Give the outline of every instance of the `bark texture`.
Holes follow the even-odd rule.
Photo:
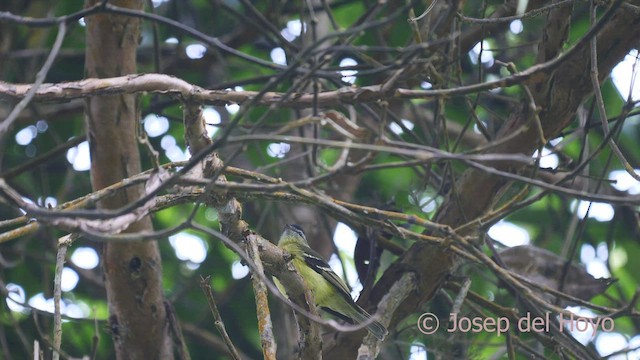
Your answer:
[[[154,241],[134,243],[106,243],[103,252],[103,263],[106,289],[110,312],[109,325],[113,338],[118,359],[166,359],[172,357],[162,287],[162,268],[158,244]],[[135,95],[118,95],[89,98],[86,114],[86,125],[92,160],[91,171],[93,189],[97,190],[140,172],[141,168],[136,132],[137,122],[140,116]],[[139,44],[141,21],[135,18],[103,14],[86,18],[87,25],[86,72],[88,77],[102,78],[136,73],[136,50]],[[102,201],[99,206],[106,209],[120,208],[140,197],[144,191],[144,187],[132,187],[116,196]],[[128,227],[130,232],[153,231],[151,221],[148,217]],[[110,1],[114,5],[141,10],[145,2],[140,0]],[[96,0],[87,0],[87,6],[95,5]]]

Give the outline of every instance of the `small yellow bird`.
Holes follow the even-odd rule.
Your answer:
[[[316,305],[328,312],[344,320],[357,324],[370,322],[366,327],[368,331],[381,341],[389,332],[382,324],[376,321],[369,322],[372,316],[354,302],[347,287],[343,281],[322,258],[319,254],[310,248],[301,227],[294,224],[286,225],[277,245],[292,255],[292,263],[305,282],[307,286],[314,295]],[[280,283],[276,281],[281,293],[286,294]]]

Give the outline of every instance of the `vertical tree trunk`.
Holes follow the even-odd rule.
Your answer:
[[[160,253],[156,241],[136,243],[108,243],[104,245],[103,258],[106,289],[110,312],[109,325],[113,338],[118,359],[164,359],[172,357],[171,344],[168,333],[161,278],[162,272]],[[133,94],[90,98],[87,103],[86,124],[92,159],[91,172],[93,190],[100,189],[140,172],[141,168],[136,132],[136,125],[140,115]],[[141,20],[130,17],[102,14],[87,18],[86,76],[100,78],[118,76],[136,72],[136,50],[139,43]],[[99,206],[106,209],[118,208],[138,198],[145,190],[141,187],[135,187],[112,198],[102,201]],[[149,217],[129,226],[128,232],[151,231],[152,225]],[[136,9],[143,9],[143,0],[119,0],[110,2],[118,6]],[[99,0],[87,0],[87,5],[94,5]]]

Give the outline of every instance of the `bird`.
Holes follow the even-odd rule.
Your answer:
[[[286,225],[278,243],[278,247],[292,255],[292,264],[303,279],[308,289],[313,293],[316,305],[325,311],[346,321],[357,324],[367,323],[366,329],[378,339],[383,341],[389,331],[379,321],[371,320],[372,316],[354,302],[344,281],[335,273],[324,259],[309,246],[304,231],[299,225],[293,224]],[[286,292],[280,283],[275,281],[282,293],[286,295]]]

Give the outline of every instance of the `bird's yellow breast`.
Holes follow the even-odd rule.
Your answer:
[[[306,265],[303,260],[294,258],[292,263],[305,281],[307,286],[314,295],[316,306],[323,307],[339,312],[343,312],[342,310],[350,307],[350,306],[341,295],[336,293],[337,289],[334,288],[332,284],[327,281],[327,279]]]

